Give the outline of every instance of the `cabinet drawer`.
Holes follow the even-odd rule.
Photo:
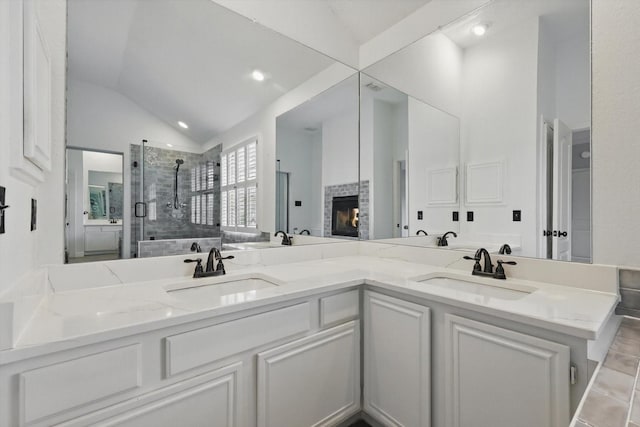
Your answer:
[[[141,386],[140,351],[140,345],[136,344],[28,371],[20,374],[20,397],[21,401],[20,410],[21,424],[28,424],[81,405],[90,403]]]
[[[300,304],[245,318],[168,337],[165,340],[166,364],[166,373],[167,377],[177,374],[268,343],[283,338],[308,331],[311,327],[310,310],[309,302]]]
[[[176,426],[201,426],[236,427],[244,425],[242,382],[242,363],[236,363],[217,370],[194,377],[122,402],[56,425],[56,427],[84,427],[88,426],[105,427]]]
[[[322,327],[355,319],[359,313],[359,291],[357,290],[350,291],[326,297],[320,299],[320,323]]]

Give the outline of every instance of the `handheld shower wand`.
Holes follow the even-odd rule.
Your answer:
[[[180,207],[179,199],[178,194],[178,174],[180,166],[180,165],[184,164],[184,160],[182,159],[176,159],[175,175],[174,192],[174,209],[179,209]]]

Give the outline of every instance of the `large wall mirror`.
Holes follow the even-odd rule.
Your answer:
[[[432,246],[439,244],[437,238],[449,230],[448,248],[476,248],[483,246],[493,251],[510,250],[515,255],[581,262],[591,262],[590,130],[591,126],[590,93],[590,4],[588,0],[544,1],[496,0],[404,48],[364,70],[361,103],[361,145],[373,148],[361,150],[361,180],[371,179],[373,203],[369,235],[377,239],[405,239],[406,244]]]
[[[295,108],[279,116],[276,123],[277,144],[276,149],[276,201],[276,229],[290,233],[337,239],[358,239],[359,220],[362,216],[362,205],[358,207],[358,74],[354,75]]]
[[[123,153],[122,207],[108,206],[122,212],[120,221],[123,258],[179,254],[219,247],[226,249],[247,249],[273,246],[274,212],[276,202],[276,117],[314,97],[356,71],[336,61],[208,0],[68,0],[67,146],[76,148]],[[317,242],[319,238],[317,216],[303,215],[312,222],[295,220],[295,203],[292,209],[290,233],[307,229],[317,237],[294,239],[295,244]],[[342,167],[352,173],[351,182],[357,182],[357,154]],[[301,208],[319,212],[318,201],[304,199]],[[357,153],[356,140],[342,140],[342,148]],[[297,189],[298,175],[291,169],[292,190]],[[357,116],[357,102],[352,102],[350,114]],[[291,192],[292,202],[303,197]],[[94,197],[99,200],[100,188],[96,187]]]

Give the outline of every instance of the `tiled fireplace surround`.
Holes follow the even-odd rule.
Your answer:
[[[342,197],[346,196],[359,195],[359,230],[360,238],[364,240],[369,240],[369,180],[362,180],[359,187],[357,182],[329,186],[325,186],[324,193],[324,222],[323,233],[324,237],[332,237],[331,231],[332,211],[332,203],[334,197]],[[339,236],[339,238],[358,240],[358,238]]]

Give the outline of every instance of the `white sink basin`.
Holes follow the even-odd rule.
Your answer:
[[[210,278],[194,279],[190,282],[185,282],[178,284],[169,286],[165,288],[166,292],[174,297],[191,300],[197,299],[208,300],[225,296],[234,295],[238,296],[238,301],[252,299],[250,295],[255,295],[257,290],[275,287],[281,285],[277,280],[261,275],[253,275],[245,276],[226,276]]]
[[[515,289],[498,286],[486,283],[476,282],[444,277],[434,277],[422,280],[418,280],[419,283],[423,283],[456,291],[460,291],[480,296],[480,297],[501,299],[506,300],[515,300],[522,299],[531,293],[536,289],[529,289],[525,287],[520,287],[520,289]]]

